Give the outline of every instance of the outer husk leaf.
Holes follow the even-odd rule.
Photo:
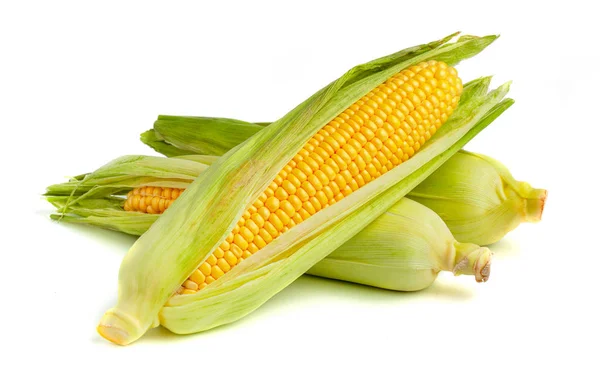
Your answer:
[[[159,116],[154,125],[154,129],[141,135],[141,139],[159,152],[163,152],[165,147],[169,146],[169,156],[195,153],[219,156],[225,154],[229,150],[261,130],[261,126],[233,119],[204,117],[191,117]],[[202,125],[205,129],[196,129],[198,125]]]
[[[101,335],[116,343],[127,344],[139,338],[148,328],[159,324],[159,313],[169,299],[169,307],[202,306],[214,298],[227,307],[213,306],[210,311],[191,309],[202,318],[185,319],[181,315],[169,316],[163,312],[160,316],[166,326],[178,332],[199,331],[232,321],[250,312],[288,284],[342,243],[349,233],[354,234],[390,206],[448,158],[445,150],[462,140],[466,140],[478,120],[500,103],[509,87],[504,87],[484,100],[475,100],[467,106],[477,109],[457,119],[452,117],[415,157],[293,228],[193,297],[170,297],[191,272],[202,263],[225,238],[248,205],[255,200],[277,173],[318,129],[373,88],[397,72],[411,65],[445,54],[450,64],[476,54],[497,37],[446,44],[448,39],[408,49],[398,53],[354,68],[281,118],[224,155],[198,177],[191,185],[133,246],[124,259],[119,274],[119,297],[116,307],[108,311],[102,319],[98,328]],[[255,295],[240,303],[239,298],[228,301],[224,295],[239,294],[246,289],[220,290],[248,281],[244,287],[260,285]],[[337,236],[322,243],[323,238],[332,236],[336,231]],[[262,274],[260,283],[253,277]],[[360,217],[358,223],[350,217]],[[234,304],[233,312],[226,309]],[[448,56],[451,51],[457,54],[453,57]]]

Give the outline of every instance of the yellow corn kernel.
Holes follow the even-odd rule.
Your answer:
[[[211,273],[211,277],[215,279],[215,280],[219,278],[223,275],[224,275],[224,272],[219,266],[215,265],[212,268]]]
[[[187,289],[194,290],[198,290],[198,284],[189,279],[183,283],[183,287]]]
[[[224,273],[228,272],[231,268],[231,265],[224,259],[219,259],[217,263],[217,265]]]
[[[262,236],[258,235],[254,237],[254,239],[253,243],[260,249],[266,246],[267,243],[266,243],[265,239],[262,238]]]
[[[233,267],[234,266],[238,263],[238,257],[231,252],[229,252],[225,255],[224,259],[229,265]],[[240,258],[242,254],[243,253],[240,253]]]
[[[208,276],[211,274],[211,266],[206,262],[204,262],[199,268],[203,275]]]
[[[199,285],[205,282],[205,275],[198,269],[196,269],[189,278],[189,279]]]
[[[213,254],[207,258],[206,263],[207,263],[211,266],[215,266],[217,262],[217,258]]]

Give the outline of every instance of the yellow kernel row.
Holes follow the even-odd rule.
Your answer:
[[[184,189],[172,188],[165,188],[148,186],[133,189],[128,194],[123,207],[125,211],[134,211],[152,214],[161,214],[180,196]]]

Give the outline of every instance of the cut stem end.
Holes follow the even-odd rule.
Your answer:
[[[126,345],[133,342],[143,335],[145,331],[139,326],[139,322],[132,317],[115,309],[110,309],[103,316],[97,328],[98,333],[107,340],[119,345]]]
[[[543,189],[532,189],[529,194],[525,200],[525,209],[524,222],[538,222],[541,220],[547,196],[547,190]]]
[[[472,244],[464,244],[459,243],[455,244],[456,252],[456,262],[452,271],[456,275],[474,275],[477,282],[486,282],[489,278],[491,266],[491,259],[492,253],[488,248],[479,246]]]

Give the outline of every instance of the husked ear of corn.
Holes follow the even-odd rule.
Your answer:
[[[464,274],[474,275],[478,282],[487,281],[490,270],[491,252],[487,249],[476,245],[457,242],[442,220],[432,210],[405,197],[365,228],[309,270],[308,274],[347,281],[399,291],[414,291],[424,289],[432,284],[441,270],[451,271],[458,275]]]
[[[534,188],[528,183],[515,180],[508,169],[498,161],[487,156],[465,151],[461,151],[451,158],[447,163],[414,189],[410,194],[410,198],[434,210],[446,223],[458,241],[467,241],[482,245],[495,243],[523,222],[537,222],[541,219],[547,195],[547,190]],[[443,197],[439,194],[443,189]]]
[[[285,116],[254,135],[219,159],[198,177],[133,246],[123,261],[119,277],[119,298],[116,306],[105,314],[97,328],[101,335],[117,344],[127,344],[139,338],[148,328],[162,323],[173,331],[185,333],[205,330],[240,318],[255,309],[369,224],[443,163],[512,103],[503,99],[508,90],[507,85],[484,96],[465,100],[455,111],[462,88],[455,71],[448,66],[477,53],[495,39],[466,36],[451,44],[446,39],[402,51],[355,68],[317,93]],[[230,251],[238,258],[234,244],[238,247],[244,260],[233,269],[218,253]],[[195,272],[204,274],[206,287],[193,282]],[[185,295],[175,294],[183,288],[197,293]],[[427,145],[423,145],[440,126],[439,131]],[[324,189],[331,188],[331,197]],[[293,221],[297,214],[301,222]],[[210,275],[204,273],[209,265]]]
[[[413,156],[447,119],[456,107],[462,91],[462,84],[455,69],[442,62],[432,60],[415,65],[399,72],[346,109],[317,132],[278,173],[270,184],[244,213],[227,237],[182,285],[182,293],[195,293],[218,279],[243,260],[254,254],[291,228],[346,197],[355,191]],[[125,203],[125,210],[139,209],[150,212],[163,212],[166,208],[164,201],[172,202],[157,195],[155,205],[146,207],[144,196],[145,190],[136,189],[131,196],[131,203]],[[174,190],[175,198],[179,191]]]

